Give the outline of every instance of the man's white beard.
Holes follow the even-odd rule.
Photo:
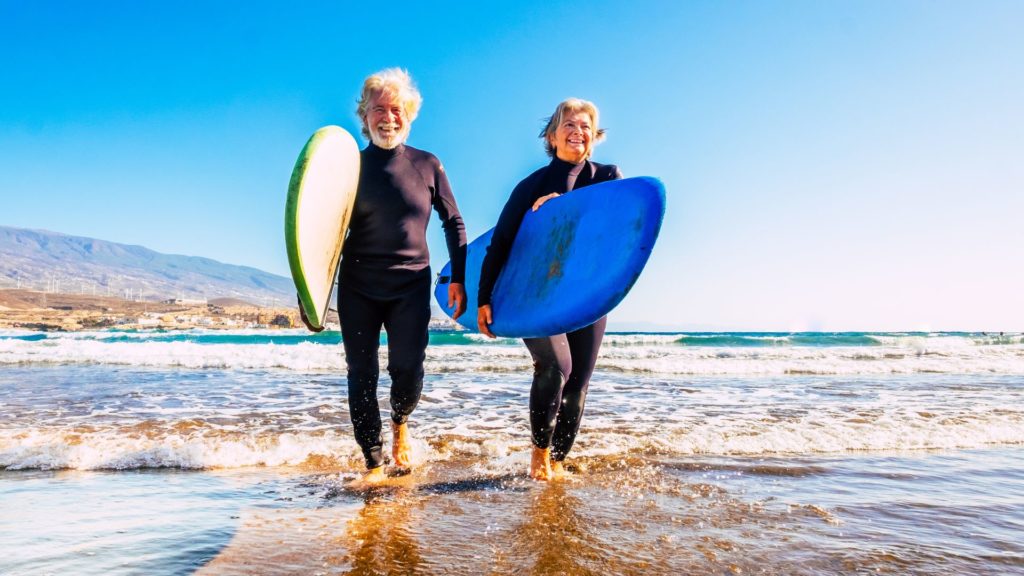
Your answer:
[[[377,146],[383,149],[391,150],[404,143],[408,134],[407,130],[398,131],[394,124],[382,124],[370,130],[371,142]],[[386,135],[380,133],[382,128],[392,128]]]

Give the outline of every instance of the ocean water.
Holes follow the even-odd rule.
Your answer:
[[[0,331],[0,574],[686,574],[1024,574],[1024,335],[983,333],[613,334],[606,336],[566,482],[543,484],[528,480],[530,360],[521,342],[457,333],[432,333],[423,398],[413,417],[417,467],[376,490],[354,491],[346,486],[363,467],[347,414],[343,353],[338,333],[247,331],[38,333]],[[387,373],[381,377],[381,408],[387,413]]]

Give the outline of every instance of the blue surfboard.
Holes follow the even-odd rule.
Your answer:
[[[492,293],[493,334],[506,337],[542,337],[572,331],[589,325],[608,313],[624,298],[639,276],[648,260],[660,229],[665,209],[664,185],[654,177],[635,177],[592,185],[549,200],[536,212],[526,212],[507,260]],[[493,228],[468,245],[466,275],[467,310],[457,321],[464,327],[477,332],[477,296],[481,266],[493,233]],[[435,289],[435,299],[449,317],[455,310],[447,306],[451,262],[440,271]]]

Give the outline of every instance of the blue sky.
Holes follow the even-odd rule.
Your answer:
[[[546,161],[537,133],[542,119],[563,98],[576,95],[598,103],[609,139],[596,149],[595,160],[618,164],[626,174],[660,176],[668,189],[668,209],[661,237],[646,272],[611,320],[690,329],[803,330],[1024,330],[1024,73],[1024,4],[1017,2],[652,2],[388,3],[304,3],[288,10],[275,3],[67,3],[0,0],[0,225],[39,228],[145,246],[164,252],[204,256],[288,275],[282,233],[285,189],[298,151],[317,126],[336,123],[357,134],[354,104],[363,77],[383,67],[400,66],[411,71],[425,98],[420,118],[413,124],[410,144],[435,152],[446,166],[472,238],[491,227],[514,183]],[[435,270],[447,260],[437,219],[429,230]]]

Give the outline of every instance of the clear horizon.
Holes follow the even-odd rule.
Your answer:
[[[1024,38],[1019,33],[1024,4],[992,1],[971,3],[909,1],[842,5],[801,2],[721,4],[717,3],[535,3],[447,10],[416,4],[396,4],[382,32],[379,8],[315,3],[290,11],[265,3],[209,6],[205,4],[90,6],[52,2],[0,4],[0,83],[0,224],[140,245],[163,253],[200,256],[289,276],[282,235],[285,189],[297,154],[315,128],[336,123],[359,137],[353,107],[363,77],[376,70],[396,65],[410,70],[425,98],[408,143],[435,153],[447,167],[471,240],[491,227],[514,183],[547,161],[536,133],[558,100],[575,95],[598,104],[609,139],[595,149],[595,161],[618,164],[627,176],[659,176],[668,188],[668,211],[658,244],[643,276],[610,319],[616,324],[650,323],[741,331],[1019,331],[1023,327],[1024,167]],[[428,232],[435,272],[448,260],[436,216]]]

